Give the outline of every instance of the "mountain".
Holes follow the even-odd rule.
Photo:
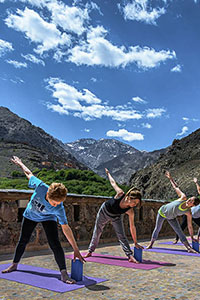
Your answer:
[[[9,176],[11,171],[17,168],[10,163],[9,162],[10,158],[14,155],[18,156],[23,159],[27,163],[30,168],[40,168],[44,167],[57,169],[73,167],[79,169],[86,169],[88,168],[81,163],[66,150],[64,144],[45,132],[44,130],[31,124],[30,122],[18,116],[5,107],[0,107],[0,157],[1,171],[0,176]]]
[[[67,150],[80,161],[85,164],[95,172],[99,175],[105,177],[105,168],[108,168],[111,173],[116,180],[120,183],[127,183],[129,179],[133,172],[139,169],[147,166],[153,163],[157,160],[161,153],[163,153],[167,150],[164,149],[151,152],[140,151],[131,146],[113,139],[102,139],[98,140],[92,139],[80,139],[74,142],[65,144]]]
[[[129,184],[134,185],[140,188],[143,192],[144,198],[163,199],[174,199],[177,197],[176,193],[173,189],[169,181],[164,174],[166,170],[169,170],[171,174],[183,192],[185,192],[187,196],[193,195],[197,195],[196,187],[193,181],[193,177],[197,177],[200,182],[200,129],[199,129],[187,136],[179,140],[174,140],[171,146],[167,149],[166,153],[161,155],[157,162],[150,166],[136,172],[132,175]]]

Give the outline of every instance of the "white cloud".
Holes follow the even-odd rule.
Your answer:
[[[74,6],[71,7],[66,5],[65,4],[60,2],[55,1],[47,5],[48,9],[50,10],[52,14],[51,19],[52,17],[52,22],[57,26],[61,26],[63,30],[75,33],[78,35],[80,35],[86,30],[85,25],[84,27],[85,22],[89,20],[88,10],[86,9],[82,9],[78,7]]]
[[[185,117],[181,118],[185,121],[189,121],[189,118]]]
[[[171,69],[171,72],[181,72],[182,70],[181,64],[180,66],[179,64],[177,65]]]
[[[138,97],[133,97],[132,99],[133,101],[138,103],[145,104],[148,102],[146,101],[141,98],[137,96]]]
[[[124,46],[118,47],[114,45],[105,38],[107,32],[102,26],[98,26],[95,28],[90,28],[87,33],[87,41],[82,41],[76,46],[69,50],[69,56],[68,60],[78,65],[84,64],[85,65],[99,65],[109,67],[117,67],[121,66],[124,67],[131,63],[135,63],[140,68],[144,69],[158,67],[162,61],[163,63],[168,59],[173,59],[177,56],[174,51],[166,50],[168,51],[162,50],[157,52],[152,48],[136,46],[131,46],[127,51]]]
[[[119,9],[123,12],[125,21],[126,20],[132,20],[139,21],[143,22],[147,24],[151,24],[156,25],[156,20],[162,15],[166,13],[166,11],[164,7],[160,8],[160,7],[155,8],[151,7],[151,1],[147,0],[131,0],[133,1],[129,2],[124,6],[118,5]]]
[[[142,127],[144,128],[151,129],[152,127],[152,125],[148,123],[142,123]]]
[[[39,44],[34,51],[41,54],[45,51],[51,50],[56,48],[60,46],[69,46],[71,42],[70,36],[65,33],[66,32],[62,33],[57,29],[55,24],[49,23],[42,19],[38,13],[25,7],[24,11],[18,9],[16,15],[10,13],[5,20],[7,26],[14,29],[25,33],[26,38],[30,39],[33,42]]]
[[[48,108],[60,113],[72,114],[73,116],[81,118],[88,121],[93,119],[105,117],[109,117],[114,120],[122,121],[131,120],[137,120],[142,118],[143,114],[126,106],[127,105],[114,107],[108,105],[104,103],[90,91],[87,89],[83,89],[81,92],[74,87],[67,84],[58,78],[50,78],[46,80],[48,83],[48,89],[51,90],[53,98],[56,98],[57,104],[47,103]]]
[[[52,23],[58,26],[62,27],[62,29],[66,31],[76,33],[74,34],[80,35],[86,30],[85,25],[89,19],[89,15],[88,14],[90,10],[94,9],[98,9],[98,6],[94,4],[96,3],[91,2],[91,3],[86,5],[86,8],[82,9],[79,7],[74,6],[76,5],[70,6],[69,6],[64,3],[60,1],[54,0],[19,0],[22,2],[29,3],[33,6],[35,6],[39,8],[47,8],[51,13],[51,17]]]
[[[88,133],[92,130],[85,128],[84,131]]]
[[[7,52],[13,51],[14,50],[12,46],[12,43],[8,42],[4,40],[0,39],[0,57],[2,56]]]
[[[186,134],[189,128],[186,126],[185,126],[181,129],[183,130],[179,133],[177,133],[177,136],[181,136],[185,134],[185,132]]]
[[[125,129],[119,129],[118,131],[110,130],[106,133],[107,136],[112,137],[119,137],[126,141],[130,141],[129,142],[136,140],[144,140],[144,138],[143,134],[139,133],[130,132]]]
[[[33,55],[31,54],[23,55],[22,53],[22,57],[31,62],[37,64],[43,64],[41,65],[45,66],[45,62],[43,60],[39,59]]]
[[[91,79],[92,82],[97,82],[97,79],[93,77]]]
[[[146,112],[146,117],[149,118],[157,118],[162,116],[162,114],[166,112],[166,110],[162,108],[154,108],[152,109],[147,109]]]
[[[22,67],[27,68],[27,63],[26,62],[22,62],[24,63],[14,60],[7,60],[5,61],[9,64],[11,64],[16,68],[24,68]]]
[[[181,119],[187,123],[191,122],[191,121],[195,122],[199,121],[199,119],[193,118],[184,117]]]

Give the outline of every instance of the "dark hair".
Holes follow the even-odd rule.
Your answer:
[[[139,199],[139,203],[138,207],[140,208],[142,204],[142,197],[141,193],[136,187],[132,187],[132,188],[128,190],[128,192],[124,195],[126,196],[130,196],[134,198],[135,199]]]
[[[197,198],[195,195],[194,202],[195,207],[196,206],[200,204],[200,200],[198,196]]]

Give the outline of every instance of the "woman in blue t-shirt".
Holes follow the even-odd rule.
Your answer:
[[[8,273],[16,270],[19,262],[25,250],[26,246],[30,239],[32,233],[38,223],[41,222],[46,234],[49,245],[53,252],[61,273],[61,281],[68,283],[76,283],[73,279],[69,278],[66,268],[65,258],[63,249],[61,246],[58,235],[57,220],[59,221],[63,232],[74,250],[74,258],[79,258],[83,262],[84,260],[80,253],[73,234],[66,217],[63,201],[66,199],[67,191],[66,187],[61,183],[53,183],[49,186],[44,183],[33,175],[31,171],[26,167],[18,157],[14,156],[11,161],[22,169],[24,173],[29,180],[28,186],[35,189],[34,190],[33,194],[24,212],[20,238],[16,248],[13,263],[6,269],[1,272],[4,273]]]
[[[130,230],[136,248],[144,248],[137,243],[136,229],[134,222],[134,212],[133,207],[136,207],[137,205],[141,205],[141,195],[140,191],[135,188],[130,189],[126,194],[124,192],[116,183],[107,169],[105,169],[107,175],[110,183],[116,192],[115,197],[103,203],[99,210],[97,215],[94,229],[93,234],[88,250],[88,252],[85,257],[90,257],[94,251],[97,246],[104,227],[109,221],[111,221],[119,241],[125,254],[127,255],[129,262],[137,263],[134,257],[128,241],[125,234],[124,230],[123,221],[123,215],[124,213],[128,214],[129,218]]]

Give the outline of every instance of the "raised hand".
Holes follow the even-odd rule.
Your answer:
[[[171,179],[171,175],[169,171],[166,171],[165,174],[166,177],[170,179]]]
[[[196,179],[198,178],[194,177],[193,180],[195,184],[196,184],[198,180]]]
[[[11,161],[15,164],[19,166],[21,166],[22,162],[20,158],[16,156],[13,156],[11,159]]]

